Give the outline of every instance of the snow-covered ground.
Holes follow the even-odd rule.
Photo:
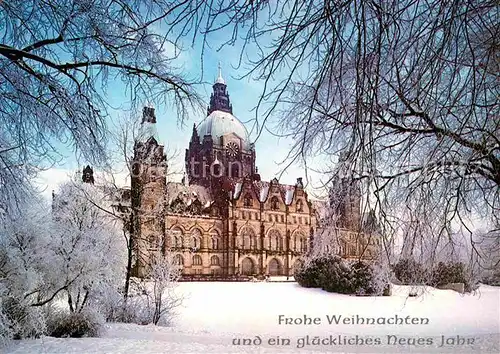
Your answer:
[[[25,340],[16,342],[7,348],[8,353],[240,353],[248,352],[277,353],[303,352],[368,353],[432,352],[439,353],[474,352],[491,353],[500,352],[500,288],[484,286],[474,295],[461,295],[450,290],[440,290],[429,288],[419,288],[421,295],[417,297],[408,297],[409,287],[395,286],[392,297],[357,297],[327,293],[318,289],[305,289],[292,282],[224,283],[199,282],[195,283],[181,283],[178,290],[185,296],[183,307],[178,310],[178,315],[172,328],[118,324],[107,325],[107,330],[102,338],[60,339],[46,337],[36,340]],[[361,324],[342,324],[345,318],[352,322],[357,316],[367,321],[375,320],[386,324],[371,325]],[[401,324],[387,324],[392,321],[409,322]],[[447,342],[446,346],[440,346],[444,337]],[[336,324],[335,319],[342,323]]]

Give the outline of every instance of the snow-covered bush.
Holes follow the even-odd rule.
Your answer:
[[[100,306],[107,322],[116,322],[133,323],[143,325],[152,324],[166,326],[170,324],[175,314],[175,309],[182,304],[182,297],[175,292],[180,271],[170,254],[153,257],[150,266],[150,278],[140,282],[132,282],[131,295],[125,298],[122,293],[112,292],[103,297]]]
[[[55,337],[69,337],[73,338],[90,337],[97,337],[101,334],[104,322],[102,315],[93,309],[87,308],[79,312],[57,311],[47,318],[47,335]]]
[[[388,274],[382,266],[374,263],[370,263],[362,261],[347,261],[338,256],[326,255],[306,261],[303,266],[299,268],[295,276],[296,281],[302,286],[307,287],[319,287],[326,291],[345,294],[370,295],[382,295],[384,291],[388,286]]]

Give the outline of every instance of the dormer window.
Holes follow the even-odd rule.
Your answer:
[[[253,201],[250,195],[248,193],[246,196],[245,194],[244,201],[244,207],[252,207],[253,205]]]
[[[279,210],[279,201],[277,197],[275,196],[273,196],[271,200],[271,209],[274,210]]]
[[[299,212],[303,212],[303,204],[302,200],[298,200],[296,204],[296,211]]]

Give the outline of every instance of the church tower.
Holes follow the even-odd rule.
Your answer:
[[[226,84],[219,65],[218,75],[212,87],[213,91],[210,98],[210,103],[207,109],[207,116],[199,125],[194,125],[188,150],[186,148],[185,160],[188,182],[206,187],[215,195],[221,193],[228,186],[233,185],[235,181],[243,177],[256,178],[255,153],[254,145],[250,141],[247,129],[233,114],[233,110]]]
[[[166,245],[164,241],[165,229],[164,223],[167,163],[164,146],[159,144],[156,123],[155,109],[151,107],[144,107],[139,135],[134,144],[134,155],[131,167],[131,205],[133,214],[132,231],[135,243],[135,271],[137,276],[144,276],[147,272],[147,265],[152,255],[143,252],[164,252]]]

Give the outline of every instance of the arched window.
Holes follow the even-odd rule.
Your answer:
[[[218,257],[214,255],[214,256],[211,257],[211,265],[218,266],[220,265],[219,258],[220,257]]]
[[[246,194],[244,198],[244,206],[247,207],[252,207],[253,205],[253,200],[250,194]]]
[[[196,230],[193,230],[191,239],[192,239],[191,243],[191,247],[194,249],[200,249],[201,247],[201,243],[202,235],[200,230],[198,229],[194,229]]]
[[[301,249],[302,252],[306,253],[308,250],[308,239],[305,235],[302,239],[301,237],[302,242]]]
[[[280,235],[279,231],[275,230],[271,230],[268,235],[269,241],[269,246],[270,250],[277,251],[281,251],[283,248],[281,235]]]
[[[245,249],[252,249],[254,250],[259,248],[258,246],[258,242],[256,234],[252,228],[250,227],[245,227],[241,230],[241,234],[242,248]]]
[[[274,196],[271,199],[271,209],[274,210],[279,210],[279,201],[278,197]]]
[[[201,256],[197,255],[194,255],[192,261],[193,259],[193,265],[202,265],[202,260]]]
[[[219,232],[215,229],[210,232],[210,243],[209,247],[214,250],[218,250],[219,249],[221,245],[220,244]]]
[[[307,238],[303,233],[299,231],[300,232],[296,232],[294,236],[294,241],[293,250],[297,252],[304,252],[308,249],[306,248],[307,244]]]
[[[169,231],[170,235],[170,238],[172,247],[177,248],[182,248],[183,246],[183,239],[182,234],[183,236],[182,230],[176,227]]]
[[[239,164],[238,162],[231,162],[230,164],[230,168],[229,173],[230,171],[229,177],[235,178],[239,178],[240,177],[240,173]]]
[[[184,260],[182,256],[182,255],[177,254],[179,255],[177,255],[175,256],[174,261],[175,264],[180,266],[184,265]]]

